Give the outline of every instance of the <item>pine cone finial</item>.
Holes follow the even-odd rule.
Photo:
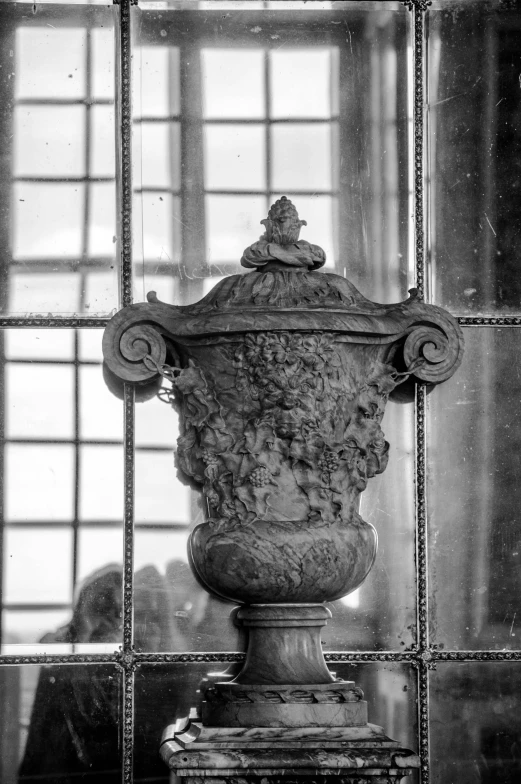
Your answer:
[[[269,210],[268,217],[260,222],[266,227],[265,238],[268,242],[274,242],[280,245],[289,245],[298,241],[301,227],[308,224],[305,220],[299,220],[298,212],[293,204],[286,196],[283,196],[273,204]]]

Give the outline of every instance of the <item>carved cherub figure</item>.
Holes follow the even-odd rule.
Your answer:
[[[300,220],[296,209],[293,204],[285,195],[271,206],[267,218],[260,221],[266,228],[264,235],[255,243],[244,251],[241,261],[242,266],[249,268],[256,268],[263,267],[270,262],[280,262],[291,267],[304,268],[311,270],[323,266],[326,259],[323,249],[304,240],[298,240],[301,227],[308,224],[304,220]]]

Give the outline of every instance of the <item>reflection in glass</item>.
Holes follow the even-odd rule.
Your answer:
[[[332,114],[332,103],[336,98],[333,81],[336,70],[331,61],[336,53],[334,49],[316,47],[312,49],[275,49],[270,52],[271,113],[273,118],[329,118]],[[286,88],[291,83],[291,89]]]
[[[39,358],[43,360],[53,359],[70,360],[74,359],[74,331],[65,329],[11,329],[4,332],[4,350],[6,360],[29,359]],[[95,343],[98,350],[100,338],[97,331],[93,330],[88,332],[82,332],[82,336],[88,334]]]
[[[7,522],[40,521],[69,521],[74,515],[74,448],[71,444],[7,443],[5,450],[5,471],[4,482],[5,518]],[[32,492],[26,492],[29,486]]]
[[[521,139],[519,74],[521,70],[521,30],[518,13],[503,13],[505,4],[484,0],[462,3],[441,0],[427,15],[428,107],[429,170],[431,179],[427,185],[430,204],[430,275],[432,300],[460,312],[493,312],[498,309],[519,309],[521,282],[519,271],[521,236],[519,170],[521,163]]]
[[[15,94],[17,99],[53,98],[66,99],[81,98],[85,93],[86,75],[84,54],[86,46],[87,30],[79,28],[70,30],[24,26],[20,26],[16,33],[16,55],[15,64],[17,71]]]
[[[521,529],[519,485],[521,435],[518,412],[521,388],[517,363],[511,361],[520,350],[521,333],[517,329],[480,328],[464,330],[466,348],[462,366],[451,380],[438,387],[429,398],[429,524],[430,536],[431,630],[433,642],[450,649],[520,648],[518,623],[521,599]]]
[[[14,186],[14,197],[16,205],[13,238],[13,256],[17,259],[25,259],[78,257],[81,252],[83,216],[85,189],[81,183],[34,183],[22,182]]]
[[[374,566],[361,587],[356,591],[331,605],[332,617],[322,634],[326,650],[403,650],[413,645],[416,640],[415,530],[414,491],[414,412],[412,403],[398,403],[391,401],[387,405],[382,425],[385,436],[390,443],[389,462],[384,473],[373,478],[361,496],[360,515],[377,529],[378,537],[378,550]]]
[[[106,387],[102,373],[101,330],[9,330],[4,333],[5,360],[2,367],[5,380],[0,407],[4,418],[3,505],[4,510],[2,604],[2,652],[12,645],[45,645],[47,650],[57,644],[113,644],[120,640],[121,602],[107,583],[113,581],[121,593],[122,527],[122,405]]]
[[[519,741],[521,730],[521,703],[519,698],[521,677],[519,662],[494,662],[438,663],[436,669],[429,672],[430,692],[430,717],[431,721],[430,740],[431,772],[433,784],[445,784],[453,781],[459,784],[500,784],[513,784],[521,779],[521,750]]]
[[[6,434],[8,438],[29,438],[54,440],[59,439],[72,439],[74,435],[73,407],[74,371],[73,366],[48,364],[33,365],[28,363],[9,363],[6,369],[6,398],[5,403],[6,425]],[[35,405],[35,389],[38,389],[38,405]]]
[[[395,3],[342,3],[280,3],[176,3],[174,8],[135,8],[135,156],[134,179],[139,219],[134,223],[135,249],[140,251],[136,274],[136,299],[144,299],[146,291],[155,289],[155,275],[175,278],[174,301],[181,304],[197,301],[221,277],[243,271],[238,264],[244,248],[259,238],[268,207],[280,194],[292,198],[309,227],[303,238],[326,247],[329,269],[346,275],[368,296],[382,302],[406,298],[410,215],[407,140],[406,37],[407,11]],[[179,125],[180,133],[170,133],[167,150],[162,140]],[[155,100],[148,98],[146,84],[154,90]]]
[[[5,157],[0,183],[2,214],[0,233],[4,270],[0,312],[19,314],[108,314],[117,306],[115,165],[114,70],[114,21],[118,10],[105,6],[66,5],[2,3],[0,7],[0,84],[5,118],[0,130],[0,141]],[[104,272],[103,291],[93,295],[89,276],[97,274],[97,269]]]
[[[254,119],[263,118],[265,110],[264,106],[263,85],[264,54],[262,50],[239,50],[203,49],[201,53],[202,79],[203,88],[202,97],[204,118],[209,119],[225,119],[243,118]]]
[[[17,132],[14,136],[14,160],[13,167],[15,176],[50,176],[59,177],[84,175],[85,119],[85,108],[76,106],[23,106],[16,107],[14,122]]]
[[[121,520],[123,512],[123,494],[121,490],[123,483],[123,454],[121,446],[102,445],[83,445],[80,450],[80,492],[79,513],[80,519],[87,521],[92,520]]]
[[[77,303],[81,296],[81,280],[75,272],[61,273],[54,273],[50,275],[46,271],[38,272],[33,271],[27,274],[15,272],[11,275],[12,292],[10,298],[12,312],[27,315],[41,314],[43,302],[50,313],[64,312],[74,312]],[[26,263],[22,266],[26,268]]]
[[[70,591],[72,580],[72,531],[65,527],[63,529],[25,528],[6,527],[4,534],[4,566],[5,570],[4,591],[4,601],[8,604],[67,604],[70,599]]]
[[[179,123],[168,124],[164,123],[149,123],[143,122],[140,127],[143,154],[142,171],[142,185],[147,188],[168,188],[171,184],[173,189],[178,191],[180,187],[180,167],[178,158],[179,148]],[[165,166],[166,161],[169,165]]]
[[[256,238],[259,234],[259,215],[267,215],[268,206],[265,196],[243,196],[209,195],[206,200],[206,209],[208,244],[207,257],[210,262],[228,262],[235,263],[240,259],[245,248],[251,244],[252,237]]]
[[[91,164],[91,172],[94,177],[114,177],[115,171],[115,147],[113,142],[114,138],[114,107],[111,105],[93,105],[90,110],[91,124],[92,151]]]
[[[121,780],[121,716],[122,694],[121,671],[113,665],[105,664],[88,665],[40,666],[0,666],[0,692],[3,696],[0,708],[0,779],[7,784],[22,784],[36,781],[47,784],[59,781],[68,784],[78,780],[108,784],[118,784]]]
[[[230,124],[222,125],[206,124],[205,129],[205,171],[206,185],[207,189],[226,190],[251,190],[264,189],[266,185],[265,138],[265,130],[262,125],[234,125]]]
[[[277,191],[285,190],[324,191],[331,190],[332,183],[331,156],[331,128],[328,124],[316,123],[312,125],[287,123],[283,125],[273,127],[271,133],[272,155],[272,188]]]

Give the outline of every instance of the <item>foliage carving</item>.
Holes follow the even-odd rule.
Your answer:
[[[389,446],[380,427],[387,397],[399,380],[394,368],[373,358],[365,369],[362,355],[355,357],[357,349],[335,341],[335,335],[326,333],[261,332],[246,334],[241,341],[221,348],[221,358],[234,372],[235,406],[219,403],[219,392],[207,379],[203,370],[191,359],[186,369],[176,371],[173,379],[174,395],[181,410],[182,431],[178,441],[178,467],[202,487],[209,506],[211,521],[225,527],[249,524],[256,520],[301,520],[320,525],[356,520],[356,500],[370,478],[383,471],[387,464]]]

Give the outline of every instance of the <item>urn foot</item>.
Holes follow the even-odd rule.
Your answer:
[[[321,647],[320,634],[332,613],[322,604],[253,605],[239,609],[236,620],[249,630],[248,647],[245,664],[235,679],[230,682],[219,682],[206,686],[202,707],[202,720],[204,725],[226,727],[355,727],[367,724],[367,706],[362,693],[353,682],[337,680],[327,667]]]

